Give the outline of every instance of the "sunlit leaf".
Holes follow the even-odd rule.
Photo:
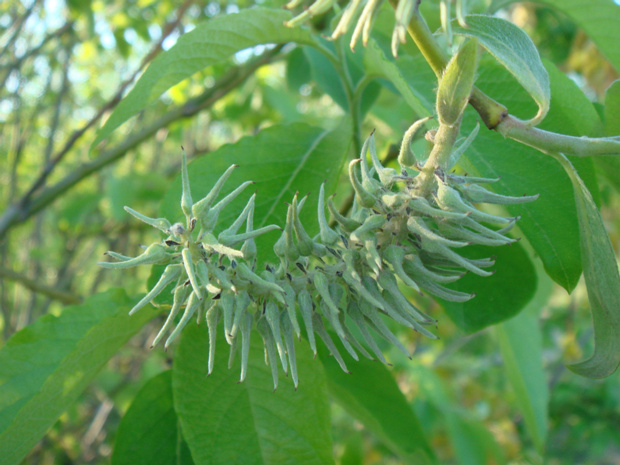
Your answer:
[[[175,409],[181,422],[183,433],[197,465],[324,465],[333,464],[330,430],[330,416],[325,375],[320,364],[313,357],[305,341],[296,346],[297,363],[300,385],[295,392],[292,382],[282,376],[278,388],[274,393],[270,367],[266,366],[262,341],[257,332],[253,332],[250,351],[249,366],[246,380],[239,384],[239,354],[231,370],[227,370],[228,348],[222,331],[219,331],[214,372],[207,378],[208,337],[206,326],[191,326],[185,329],[175,356],[173,371],[173,388]]]
[[[163,465],[173,464],[180,465],[190,465],[194,463],[188,448],[180,432],[179,421],[173,407],[172,388],[172,372],[168,370],[150,379],[138,393],[119,425],[111,461],[112,465],[132,465],[136,464]]]
[[[603,378],[613,373],[620,364],[620,277],[614,251],[599,211],[589,191],[567,158],[558,153],[556,157],[565,169],[573,184],[579,222],[581,253],[585,279],[593,321],[595,345],[593,356],[583,361],[567,365],[569,369],[580,375],[592,378]]]
[[[0,446],[3,464],[17,464],[41,438],[60,416],[78,397],[109,359],[157,313],[146,308],[129,318],[128,313],[133,304],[124,291],[116,289],[92,296],[84,304],[66,308],[58,318],[48,314],[14,335],[0,351]]]
[[[549,78],[535,46],[527,34],[517,26],[510,22],[496,17],[481,15],[467,15],[466,19],[468,28],[464,29],[455,22],[454,33],[477,38],[482,45],[514,76],[536,102],[539,108],[535,117],[529,120],[529,124],[536,125],[544,119],[549,109],[550,103],[550,95]]]
[[[203,69],[231,57],[237,52],[255,45],[294,42],[308,44],[315,43],[307,29],[285,27],[283,23],[292,16],[289,12],[259,7],[214,18],[183,35],[171,49],[161,54],[152,62],[131,91],[118,105],[103,127],[99,131],[92,147],[110,135],[115,129],[155,101],[166,90]]]
[[[437,463],[435,456],[428,442],[418,419],[387,368],[379,362],[360,358],[359,362],[353,361],[343,350],[341,350],[352,373],[345,373],[323,345],[319,345],[319,356],[327,375],[329,391],[336,401],[397,454],[404,463],[419,464]]]

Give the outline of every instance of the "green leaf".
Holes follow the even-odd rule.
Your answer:
[[[467,29],[461,28],[456,21],[453,29],[454,33],[477,38],[482,45],[514,76],[536,102],[538,106],[538,112],[535,117],[527,122],[533,126],[538,124],[545,118],[550,106],[550,93],[549,78],[535,46],[527,34],[517,26],[508,21],[495,17],[483,15],[466,15]]]
[[[243,383],[237,384],[239,373],[239,353],[231,371],[227,369],[228,347],[221,331],[219,331],[214,372],[207,378],[208,337],[206,327],[192,325],[185,329],[176,353],[173,368],[173,390],[175,407],[182,426],[183,433],[197,465],[286,465],[333,464],[329,409],[325,375],[320,365],[313,357],[305,341],[297,345],[296,350],[300,384],[296,392],[290,380],[281,378],[278,388],[274,393],[270,367],[266,366],[261,337],[253,330],[247,378]]]
[[[361,358],[357,363],[345,353],[344,349],[340,351],[352,373],[345,373],[323,345],[319,344],[319,356],[326,372],[330,394],[341,406],[373,433],[406,463],[416,464],[437,463],[433,452],[426,439],[424,432],[416,415],[409,405],[389,371],[382,363]]]
[[[290,53],[289,53],[286,59],[286,78],[289,89],[297,93],[302,85],[310,82],[311,66],[302,48],[297,47]]]
[[[506,207],[512,216],[521,216],[519,227],[542,260],[546,272],[552,279],[570,292],[578,282],[582,270],[580,256],[575,252],[579,247],[579,228],[571,183],[559,165],[550,157],[524,145],[503,138],[500,134],[490,131],[481,131],[460,163],[469,174],[501,179],[488,187],[502,194],[515,196],[541,194],[537,201]],[[552,94],[551,109],[541,128],[579,136],[583,135],[596,136],[601,129],[600,122],[592,105],[574,83],[554,67],[548,64]],[[483,91],[507,106],[511,114],[519,115],[530,111],[533,106],[511,76],[496,63],[482,62],[477,84]],[[598,189],[591,158],[574,160],[582,177],[593,192],[597,193]],[[462,130],[466,134],[475,126],[477,118],[473,111],[467,111]]]
[[[320,184],[326,180],[326,192],[333,192],[344,161],[347,157],[351,141],[350,122],[346,119],[341,126],[331,131],[302,124],[276,125],[262,131],[255,136],[244,137],[234,144],[223,146],[206,157],[194,161],[188,167],[193,199],[200,199],[207,193],[222,173],[232,164],[239,164],[220,193],[220,199],[245,181],[250,180],[257,182],[252,187],[257,193],[254,228],[258,228],[269,224],[284,225],[286,220],[286,202],[290,202],[297,191],[303,195],[311,193],[300,215],[305,228],[311,236],[318,232],[317,207]],[[162,202],[161,213],[172,221],[182,217],[180,206],[181,181],[179,175]],[[259,260],[276,261],[272,248],[280,233],[275,231],[256,238]],[[235,220],[250,195],[250,191],[234,201],[220,214],[219,224],[227,226]]]
[[[605,124],[605,136],[620,136],[620,80],[615,80],[606,91],[604,112]],[[595,158],[595,162],[600,169],[601,174],[614,186],[616,190],[620,191],[620,157],[614,156],[600,156]]]
[[[425,61],[421,57],[411,58],[407,56],[401,58],[395,62],[381,49],[375,40],[371,39],[366,47],[364,57],[364,65],[368,74],[387,79],[393,84],[418,117],[430,116],[434,110],[434,96],[432,90],[436,83],[436,78]],[[424,91],[428,87],[428,92],[421,92],[417,82],[409,78],[420,76],[420,71],[427,71],[424,75]],[[403,67],[413,71],[405,74]],[[426,81],[427,77],[431,81]]]
[[[219,63],[233,56],[238,51],[261,44],[296,42],[306,44],[315,43],[307,29],[289,28],[282,24],[291,17],[290,12],[259,7],[245,10],[238,13],[219,16],[204,23],[180,37],[176,44],[169,50],[159,55],[150,65],[127,96],[121,101],[103,127],[99,130],[96,138],[91,147],[95,146],[122,124],[152,103],[164,92],[180,82],[209,66]]]
[[[468,104],[473,85],[478,60],[477,55],[477,40],[473,39],[464,43],[459,51],[448,63],[440,81],[437,93],[437,112],[440,123],[450,125],[455,125],[460,119],[465,109]]]
[[[562,164],[570,178],[574,188],[580,232],[580,247],[585,279],[594,327],[594,354],[586,360],[567,365],[569,369],[580,375],[591,378],[602,378],[611,375],[620,364],[620,277],[614,251],[599,211],[589,191],[568,159],[560,153],[555,158]]]
[[[65,308],[60,316],[45,315],[29,326],[15,334],[0,351],[0,447],[3,464],[17,464],[41,438],[57,419],[76,399],[110,358],[157,313],[146,308],[130,318],[127,314],[134,302],[121,290],[116,289],[90,297],[84,304]]]
[[[333,64],[326,56],[323,52],[311,47],[303,47],[304,53],[309,63],[310,63],[312,78],[322,90],[333,99],[335,103],[341,107],[345,112],[349,112],[349,105],[345,88],[340,76]],[[326,48],[333,48],[333,45],[327,43]]]
[[[620,21],[620,6],[612,0],[540,0],[536,3],[544,4],[556,9],[567,15],[580,28],[589,36],[618,72],[620,72],[620,49],[618,45],[620,41],[620,29],[618,25]],[[513,2],[516,0],[495,0],[490,8],[491,13]]]
[[[496,256],[496,262],[494,266],[495,274],[489,277],[483,277],[469,273],[449,287],[467,293],[475,292],[476,297],[466,302],[449,302],[437,299],[442,304],[448,315],[458,327],[467,333],[471,333],[506,320],[517,314],[531,300],[535,293],[537,283],[535,269],[527,254],[519,243],[498,247],[469,246],[459,252],[470,258],[485,258],[491,256]]]
[[[183,438],[180,430],[179,421],[173,406],[172,385],[172,371],[168,370],[150,379],[137,394],[128,410],[125,414],[119,426],[111,461],[112,465],[133,465],[137,464],[162,465],[174,464],[181,465],[193,465],[193,461],[187,445]]]
[[[539,273],[539,280],[538,289],[533,299],[521,313],[508,321],[495,327],[495,331],[499,344],[507,376],[516,395],[516,401],[523,416],[529,434],[539,454],[543,454],[548,428],[547,421],[549,394],[549,390],[542,362],[543,356],[542,335],[539,320],[539,315],[542,309],[547,303],[553,291],[553,282],[543,273]]]

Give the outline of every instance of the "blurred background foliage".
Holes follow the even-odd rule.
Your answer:
[[[274,124],[299,121],[330,128],[335,127],[344,113],[325,64],[316,53],[301,47],[258,47],[238,53],[230,61],[210,67],[166,92],[157,103],[114,133],[108,141],[90,150],[94,134],[140,74],[161,51],[169,49],[180,35],[210,18],[252,6],[252,1],[92,0],[8,0],[0,9],[0,346],[15,332],[47,313],[58,314],[63,307],[104,289],[122,285],[131,295],[145,291],[146,271],[139,269],[134,273],[105,273],[94,265],[107,249],[133,256],[139,245],[157,240],[156,233],[124,213],[124,204],[156,217],[159,203],[179,169],[181,144],[190,158],[204,157],[217,148]],[[549,394],[546,452],[544,460],[528,433],[503,367],[496,327],[465,336],[441,312],[436,302],[425,302],[440,320],[438,341],[419,340],[401,328],[394,328],[414,355],[412,362],[385,344],[398,384],[421,420],[441,463],[478,464],[483,463],[620,464],[620,374],[598,382],[581,378],[567,371],[562,361],[583,357],[579,350],[591,337],[586,292],[580,287],[571,295],[549,284],[538,283],[549,288],[551,297],[544,306],[528,310],[539,319]],[[118,425],[134,396],[147,380],[170,366],[172,354],[146,349],[160,323],[154,322],[120,352],[25,460],[27,464],[109,463]],[[529,32],[542,54],[572,78],[593,101],[602,103],[605,90],[618,76],[587,36],[560,12],[534,3],[518,3],[498,12]],[[402,462],[376,437],[334,403],[332,414],[335,454],[340,464],[397,464]],[[364,132],[376,129],[383,156],[394,154],[396,145],[413,116],[409,107],[385,84],[366,89]],[[601,180],[604,217],[614,231],[620,231],[620,204],[616,190]],[[422,2],[431,27],[438,27],[437,3]],[[328,30],[329,16],[314,21],[314,28]],[[262,5],[282,7],[281,0],[264,0]],[[620,238],[611,236],[617,252]]]

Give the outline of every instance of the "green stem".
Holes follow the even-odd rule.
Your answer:
[[[454,125],[440,124],[434,139],[434,146],[420,173],[417,177],[417,195],[423,197],[427,197],[431,189],[434,185],[434,174],[438,168],[446,172],[454,144],[459,135],[460,127],[460,120]]]
[[[555,133],[531,127],[517,118],[508,114],[506,107],[495,101],[474,86],[469,102],[477,111],[488,128],[498,131],[505,136],[533,147],[544,152],[561,152],[573,155],[583,156],[604,155],[620,155],[620,138],[594,138],[569,136]],[[408,32],[437,76],[441,77],[448,62],[448,56],[438,44],[416,7],[415,12],[408,27]],[[391,5],[396,7],[398,0],[390,0]]]
[[[620,155],[620,138],[600,138],[578,137],[554,133],[537,128],[531,127],[519,119],[509,114],[496,129],[500,133],[505,136],[544,152],[558,152],[585,157],[585,156],[606,155]]]
[[[438,78],[441,78],[449,60],[448,56],[438,44],[430,30],[418,10],[419,1],[408,27],[408,32],[419,49],[425,59],[431,67]],[[495,129],[507,115],[507,111],[506,107],[497,102],[482,92],[478,88],[474,87],[469,102],[478,112],[486,126],[490,129]],[[397,5],[397,0],[389,0],[395,9]]]
[[[361,127],[361,107],[360,103],[361,91],[358,96],[359,82],[357,88],[353,90],[353,83],[346,61],[346,54],[343,48],[345,46],[343,40],[339,40],[336,45],[338,60],[331,61],[339,75],[344,88],[351,118],[355,156],[359,156],[362,148]]]

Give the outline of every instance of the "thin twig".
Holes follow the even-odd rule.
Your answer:
[[[42,294],[50,298],[66,304],[77,304],[82,301],[81,297],[53,288],[22,275],[12,270],[4,268],[0,268],[0,278],[6,279],[17,282],[36,293]]]
[[[144,58],[132,76],[127,79],[120,85],[115,94],[106,104],[101,107],[98,111],[84,126],[73,133],[59,152],[54,155],[44,167],[42,172],[23,196],[20,203],[27,203],[35,192],[44,186],[47,179],[52,172],[68,152],[72,149],[75,144],[90,128],[94,126],[105,113],[113,108],[120,102],[127,87],[131,84],[146,65],[161,51],[163,42],[179,23],[184,13],[194,1],[187,0],[179,9],[175,20],[168,23],[164,28],[162,36],[158,42]]]
[[[220,78],[214,87],[181,106],[174,108],[164,115],[140,131],[129,136],[120,144],[105,151],[93,161],[83,164],[53,186],[46,188],[30,201],[23,199],[8,207],[0,219],[0,238],[4,236],[8,230],[18,224],[22,223],[57,199],[61,195],[89,176],[97,172],[102,168],[119,159],[129,151],[151,137],[159,130],[178,120],[190,117],[209,107],[226,95],[253,74],[256,69],[272,61],[283,47],[278,46],[266,52],[260,57],[244,66],[234,68]]]

